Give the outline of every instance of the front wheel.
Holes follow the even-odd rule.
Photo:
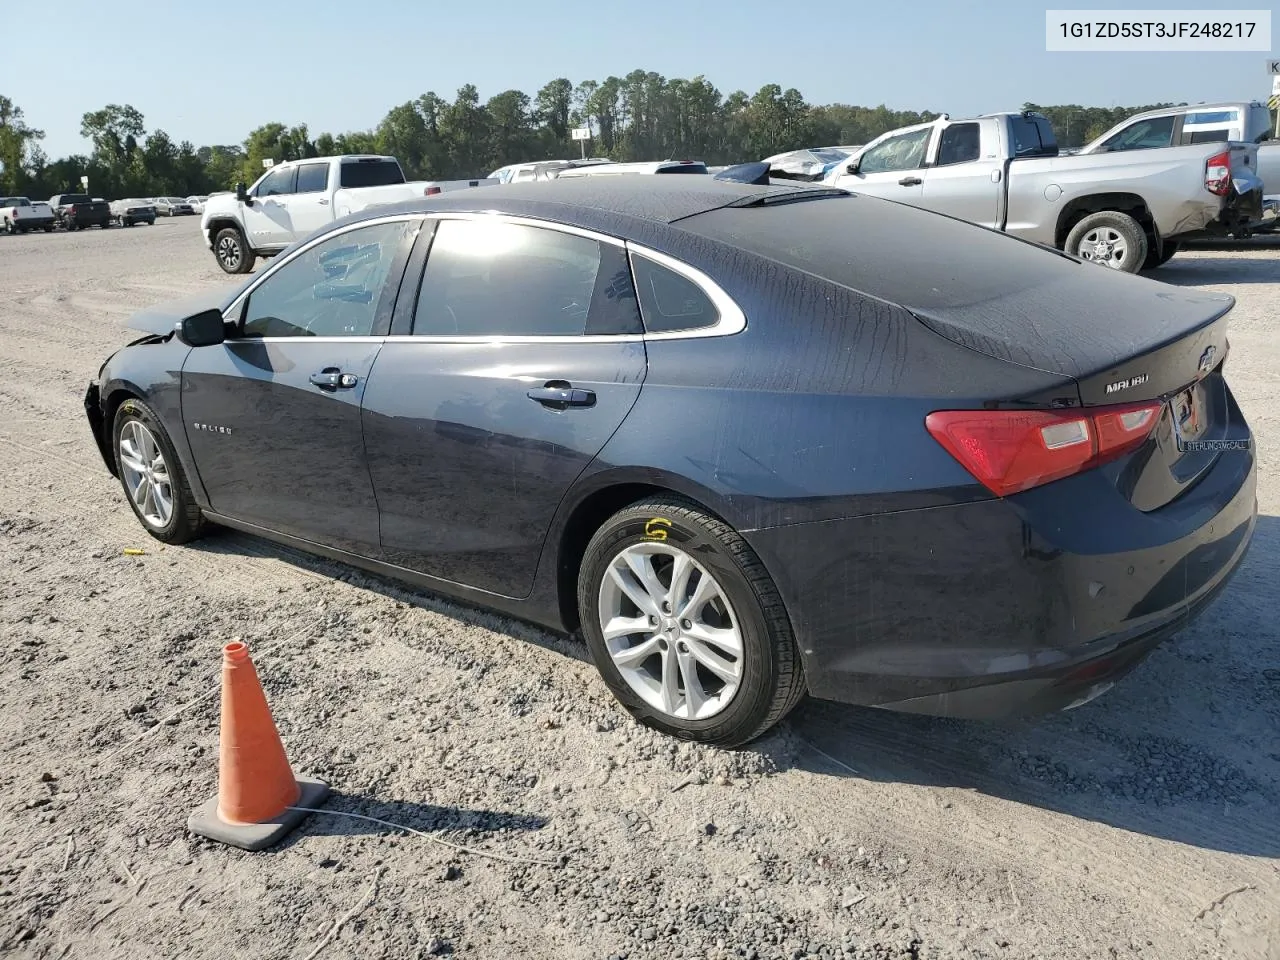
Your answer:
[[[131,508],[149,534],[164,543],[179,544],[195,539],[203,533],[206,523],[164,427],[149,406],[133,397],[121,403],[114,419],[112,436],[118,475]]]
[[[228,274],[245,274],[251,272],[255,258],[240,230],[234,227],[225,227],[216,234],[214,242],[214,253],[220,267]]]
[[[613,694],[638,721],[672,736],[724,747],[738,747],[764,734],[788,714],[805,693],[802,666],[787,614],[771,577],[747,542],[729,526],[680,498],[657,498],[632,505],[615,514],[595,533],[582,560],[578,586],[578,607],[582,627],[595,664]]]
[[[1137,273],[1146,261],[1149,247],[1145,230],[1134,218],[1116,211],[1104,211],[1083,217],[1069,233],[1065,247],[1066,252],[1081,259],[1126,272]]]

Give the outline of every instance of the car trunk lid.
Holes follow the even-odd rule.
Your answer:
[[[1115,472],[1118,487],[1136,508],[1151,512],[1173,501],[1213,467],[1218,455],[1207,442],[1225,439],[1230,429],[1230,399],[1220,370],[1227,353],[1227,314],[1235,302],[1230,296],[1187,292],[1171,286],[1115,274],[1104,268],[1087,264],[1089,286],[1072,283],[1070,292],[1055,286],[1021,291],[1016,302],[990,301],[981,305],[915,311],[920,320],[939,334],[978,351],[1014,362],[1068,375],[1075,381],[1083,408],[1154,402],[1160,406],[1149,441],[1129,456]]]

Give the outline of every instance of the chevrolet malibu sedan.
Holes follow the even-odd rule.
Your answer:
[[[591,177],[453,193],[348,217],[300,242],[227,294],[138,315],[133,325],[148,334],[109,358],[84,398],[95,441],[143,527],[161,542],[185,543],[220,523],[561,631],[582,633],[607,686],[636,718],[671,735],[727,746],[742,745],[779,722],[803,695],[926,714],[981,718],[1072,708],[1098,695],[1213,601],[1243,558],[1254,528],[1256,471],[1252,437],[1224,377],[1230,299],[1093,268],[1062,254],[925,211],[829,188],[724,182],[711,177]]]

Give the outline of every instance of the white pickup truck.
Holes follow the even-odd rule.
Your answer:
[[[24,233],[30,230],[43,229],[46,233],[54,230],[55,218],[51,207],[46,202],[33,202],[25,197],[0,197],[0,224],[8,234]]]
[[[229,274],[249,273],[258,257],[272,257],[299,239],[339,219],[372,206],[402,202],[451,190],[498,183],[492,179],[408,182],[396,158],[370,155],[346,155],[286,162],[272,166],[250,188],[238,183],[235,194],[212,195],[204,205],[200,227],[220,267]]]
[[[956,122],[947,117],[886,133],[837,166],[825,180],[827,184],[951,215],[1126,272],[1150,269],[1166,261],[1184,239],[1237,234],[1262,217],[1263,185],[1257,174],[1257,144],[1210,142],[1148,150],[1060,156],[1049,119],[1032,112],[992,114]]]

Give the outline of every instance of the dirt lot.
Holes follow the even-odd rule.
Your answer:
[[[0,452],[8,464],[0,491],[0,811],[0,953],[36,958],[269,957],[704,957],[1280,958],[1280,381],[1280,248],[1181,253],[1160,276],[1237,295],[1229,368],[1236,393],[1258,435],[1262,460],[1259,528],[1246,566],[1209,614],[1101,700],[1039,723],[988,725],[910,718],[812,702],[754,749],[732,754],[678,744],[639,729],[614,705],[578,646],[241,535],[221,534],[189,548],[163,549],[144,535],[92,445],[82,414],[82,392],[138,307],[224,283],[190,218],[144,227],[0,239]],[[366,821],[316,814],[279,850],[253,855],[189,838],[185,817],[215,790],[218,646],[237,636],[250,642],[296,771],[326,778],[336,791],[327,808],[398,822],[421,832],[410,836]],[[518,860],[553,861],[552,867],[459,853],[438,839]]]

